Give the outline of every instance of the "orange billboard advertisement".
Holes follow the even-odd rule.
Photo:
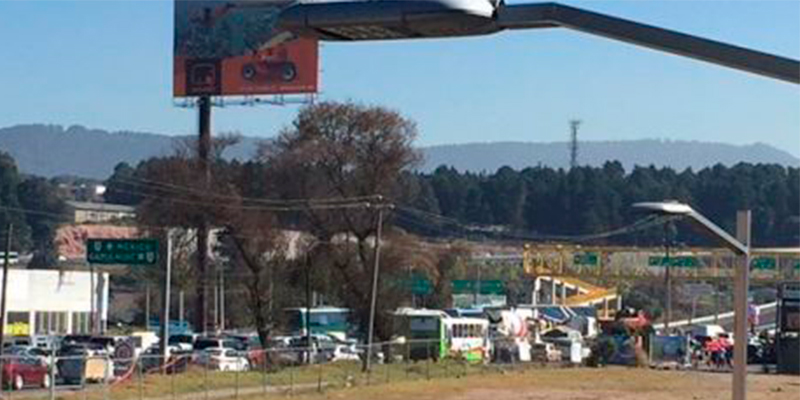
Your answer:
[[[297,36],[277,28],[277,21],[286,1],[261,2],[257,5],[241,6],[242,2],[219,1],[175,0],[175,26],[173,91],[175,97],[243,95],[305,94],[318,92],[319,55],[317,39]]]

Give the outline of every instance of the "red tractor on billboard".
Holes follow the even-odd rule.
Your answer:
[[[278,46],[278,47],[254,54],[252,62],[245,63],[242,67],[241,72],[243,78],[248,81],[255,82],[253,81],[265,82],[286,83],[294,81],[298,75],[298,71],[296,66],[290,59],[288,51],[285,46]]]

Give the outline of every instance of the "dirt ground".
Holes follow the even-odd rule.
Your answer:
[[[331,399],[358,400],[560,400],[729,400],[731,396],[731,375],[724,373],[672,371],[659,371],[642,369],[604,368],[600,369],[570,369],[533,371],[500,375],[472,376],[431,381],[406,382],[333,391],[320,395],[295,396],[295,400]],[[748,400],[800,400],[800,376],[761,375],[751,374],[748,379]]]

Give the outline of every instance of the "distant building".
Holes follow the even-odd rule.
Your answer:
[[[93,278],[90,272],[80,271],[34,270],[10,269],[9,274],[5,333],[9,335],[76,334],[89,333],[93,298],[95,303],[94,309],[97,316],[97,326],[100,331],[105,331],[108,314],[109,294],[109,273],[95,273]]]
[[[73,217],[73,223],[79,224],[84,223],[104,223],[116,220],[129,219],[135,218],[135,208],[131,206],[101,203],[68,201],[66,203]]]

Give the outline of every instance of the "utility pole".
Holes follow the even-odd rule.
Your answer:
[[[215,278],[214,291],[213,297],[214,301],[213,312],[214,320],[213,325],[215,331],[218,331],[220,325],[219,322],[219,303],[220,305],[219,298],[219,271],[217,270]]]
[[[185,291],[181,290],[179,291],[178,308],[179,320],[181,324],[182,325],[183,325],[184,319],[184,292]]]
[[[96,297],[95,268],[94,263],[91,263],[90,266],[90,323],[90,331],[92,335],[97,334],[96,324],[97,326]]]
[[[307,364],[313,364],[313,356],[312,352],[313,348],[312,341],[311,325],[310,321],[311,317],[311,304],[310,271],[311,267],[310,253],[314,246],[313,246],[306,251],[305,264],[305,286],[306,308],[306,313],[304,321],[305,322],[306,344]]]
[[[371,371],[371,364],[375,317],[377,297],[379,270],[380,262],[379,264],[382,229],[383,215],[384,204],[377,204],[377,221],[374,251],[373,279],[372,283],[370,311],[368,333],[367,353],[363,371]],[[378,196],[378,202],[382,203],[382,197]]]
[[[171,269],[172,259],[172,240],[171,231],[167,228],[166,237],[166,271],[164,293],[164,306],[161,321],[162,328],[161,343],[163,373],[166,374],[167,372],[166,366],[168,361],[169,353],[169,340],[170,332],[169,328],[170,322],[171,285],[171,277],[172,273]]]
[[[220,330],[223,331],[226,329],[226,325],[225,320],[226,316],[225,303],[226,298],[225,295],[225,283],[224,268],[221,268],[220,271]]]
[[[197,260],[200,279],[197,286],[197,297],[195,307],[195,328],[200,332],[207,332],[208,326],[208,291],[209,287],[208,276],[208,253],[209,231],[208,222],[203,215],[199,219],[197,229]],[[210,160],[211,136],[211,97],[202,95],[198,100],[199,118],[198,157],[199,165],[204,175],[204,190],[210,190],[211,178]]]
[[[574,119],[569,121],[571,133],[570,142],[570,169],[575,169],[578,165],[578,152],[579,148],[578,141],[578,133],[582,120]]]
[[[5,251],[4,255],[3,266],[2,291],[2,296],[0,300],[0,349],[3,349],[4,344],[6,320],[7,294],[8,274],[9,274],[10,254],[11,242],[13,234],[13,224],[7,224],[6,236]]]

